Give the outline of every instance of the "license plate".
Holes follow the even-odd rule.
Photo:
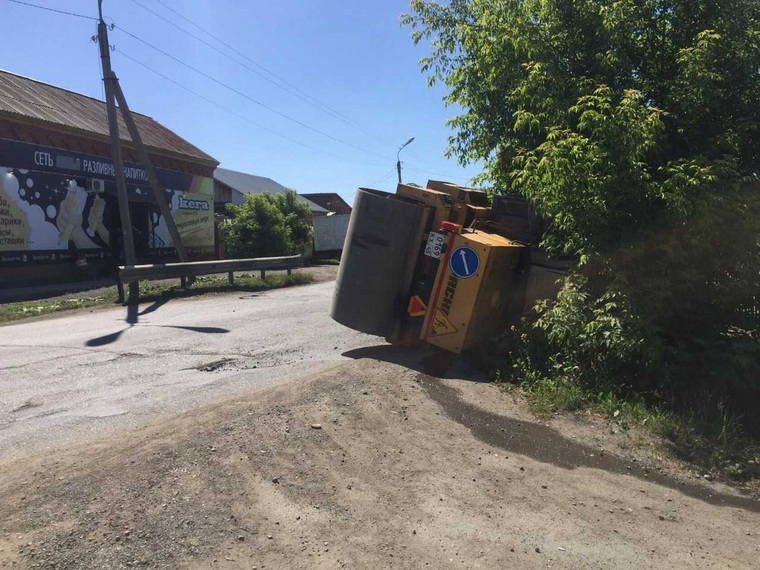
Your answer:
[[[430,232],[427,241],[424,252],[425,255],[438,259],[441,257],[443,250],[445,238],[444,234],[436,232]]]

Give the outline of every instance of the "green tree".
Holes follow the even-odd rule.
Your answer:
[[[291,249],[294,253],[309,254],[311,250],[312,230],[311,217],[311,213],[305,201],[299,198],[296,192],[292,190],[288,190],[285,194],[278,194],[274,195],[275,204],[284,217],[284,222],[290,233],[290,238],[293,244]]]
[[[228,255],[237,258],[265,257],[286,255],[305,254],[310,250],[311,238],[310,210],[292,189],[283,194],[273,195],[268,193],[246,194],[244,203],[240,206],[228,205],[229,210],[234,216],[225,226],[224,237]]]
[[[413,13],[402,18],[412,28],[415,42],[431,39],[432,54],[421,61],[430,83],[443,82],[449,91],[444,101],[465,111],[449,121],[454,130],[448,151],[463,163],[483,160],[487,168],[483,181],[498,189],[524,193],[552,222],[546,245],[584,255],[609,251],[669,215],[684,216],[712,191],[728,192],[742,175],[757,173],[760,156],[760,73],[760,4],[755,0],[455,0],[445,4],[421,0],[411,1]]]
[[[520,193],[529,199],[549,223],[542,243],[550,252],[576,255],[581,263],[555,302],[542,305],[517,370],[523,378],[540,376],[626,391],[644,387],[655,396],[676,403],[687,390],[709,390],[747,412],[760,403],[760,248],[760,192],[756,182],[760,167],[760,2],[756,0],[451,0],[445,4],[424,0],[411,0],[411,13],[401,18],[411,28],[415,44],[429,39],[431,53],[420,62],[430,84],[441,83],[448,89],[444,102],[462,111],[448,122],[453,131],[447,153],[465,164],[481,160],[485,167],[479,182],[495,191]]]

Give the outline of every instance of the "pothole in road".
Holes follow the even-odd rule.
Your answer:
[[[237,360],[233,358],[225,358],[206,363],[202,363],[198,365],[184,369],[187,370],[196,370],[204,372],[213,372],[221,369],[235,362]]]
[[[11,410],[12,413],[16,413],[29,409],[41,406],[43,404],[33,402],[29,400],[28,400],[24,402],[24,403],[17,407]]]
[[[256,351],[238,358],[233,358],[229,357],[203,363],[184,369],[187,370],[196,370],[204,372],[213,372],[223,370],[230,370],[234,369],[244,371],[249,370],[273,368],[295,364],[301,361],[310,360],[304,351],[296,349],[289,350],[278,349],[276,350],[270,350]]]

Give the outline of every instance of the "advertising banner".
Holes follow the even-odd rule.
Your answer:
[[[88,253],[100,258],[108,253],[111,243],[111,235],[106,223],[109,208],[103,195],[89,194],[72,179],[54,174],[0,166],[0,263],[27,263],[49,261],[64,261],[75,257],[68,251]]]
[[[210,194],[200,193],[175,193],[172,198],[170,209],[174,220],[183,242],[189,253],[193,251],[206,253],[214,251],[214,203],[213,192]],[[164,218],[154,211],[154,242],[150,245],[154,247],[169,246],[173,245]],[[209,185],[213,188],[213,184]]]
[[[0,139],[0,166],[0,182],[0,265],[8,265],[73,260],[80,252],[89,258],[119,255],[118,228],[118,209],[113,164],[109,159],[25,143]],[[211,178],[157,168],[156,173],[169,206],[190,255],[205,254],[214,251],[213,182]],[[165,221],[157,209],[145,171],[138,165],[125,163],[125,174],[130,204],[144,204],[144,208],[131,207],[134,227],[147,228],[147,232],[136,231],[135,239],[143,240],[152,255],[171,256],[174,252]]]

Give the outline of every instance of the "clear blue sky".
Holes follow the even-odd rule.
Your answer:
[[[380,136],[385,142],[279,88],[148,12],[132,0],[104,0],[104,15],[118,26],[108,38],[116,48],[112,62],[132,109],[150,115],[220,161],[222,166],[271,178],[302,193],[336,191],[350,202],[356,188],[390,176],[373,187],[394,191],[396,148],[413,135],[417,139],[403,151],[404,181],[423,184],[428,178],[449,180],[463,184],[480,170],[476,167],[463,169],[443,156],[450,131],[444,122],[457,111],[442,105],[443,88],[428,88],[417,61],[427,53],[426,46],[413,46],[409,29],[399,27],[399,15],[409,9],[407,0],[277,0],[160,0],[297,88],[339,112],[355,124]],[[0,52],[1,68],[102,99],[97,48],[89,39],[97,32],[93,21],[60,15],[0,0],[0,13],[4,22],[4,48]],[[123,33],[119,26],[244,94],[324,133],[375,154],[347,146],[276,114],[198,74]],[[127,54],[187,87],[251,120],[286,136],[340,157],[333,157],[280,138],[201,99],[127,59]],[[154,0],[137,0],[141,4],[254,69],[255,65],[211,38]],[[97,14],[97,0],[27,0],[33,3],[93,16]]]

